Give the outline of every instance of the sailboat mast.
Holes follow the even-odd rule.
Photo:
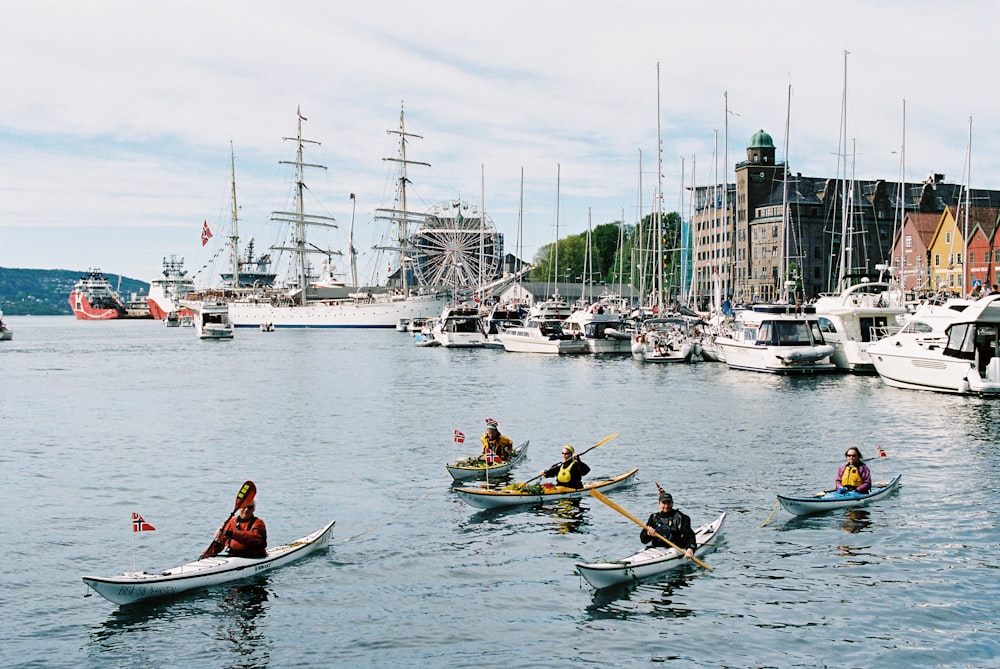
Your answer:
[[[841,118],[840,153],[843,157],[843,178],[841,182],[842,215],[841,236],[841,244],[838,274],[836,288],[838,292],[843,290],[846,270],[845,266],[847,249],[850,242],[847,238],[847,232],[849,213],[846,154],[847,118],[847,61],[848,51],[844,49],[844,67]],[[838,155],[838,162],[841,162],[841,155]]]
[[[724,91],[725,109],[723,147],[723,179],[722,202],[722,239],[724,240],[728,230],[727,223],[728,201],[728,119],[729,115],[728,102],[728,91]],[[735,259],[735,253],[726,261],[726,252],[722,252],[722,258],[727,270],[724,280],[727,295],[735,292],[735,288],[732,263]],[[736,243],[736,237],[734,233],[732,245]]]
[[[654,204],[656,240],[656,261],[657,267],[655,288],[656,292],[656,305],[661,315],[663,308],[663,288],[664,284],[663,277],[663,241],[662,218],[663,212],[662,189],[662,176],[663,172],[662,161],[661,106],[660,79],[660,65],[658,61],[657,66],[657,178],[656,199]]]
[[[240,286],[239,272],[238,235],[238,215],[237,198],[235,176],[235,164],[233,144],[231,140],[231,178],[232,198],[231,227],[230,244],[231,250],[232,288],[235,295]]]
[[[782,200],[782,270],[780,280],[779,290],[783,289],[792,280],[788,274],[791,247],[790,240],[790,217],[788,201],[788,181],[790,176],[789,157],[790,104],[792,89],[789,82],[786,107],[786,120],[784,137],[785,157]],[[786,301],[790,303],[794,301],[792,296],[787,296]]]
[[[559,245],[559,229],[560,207],[561,171],[561,165],[557,163],[557,183],[556,194],[555,225],[554,270],[554,287],[555,285],[554,295],[558,297]]]
[[[971,264],[968,257],[970,198],[971,172],[972,123],[972,116],[970,116],[966,162],[966,205],[964,215],[964,244],[962,262],[962,268],[963,276],[961,288],[962,290],[962,296],[968,294],[969,290],[968,286],[971,281]]]
[[[894,227],[893,241],[898,239],[900,256],[899,271],[899,285],[904,294],[906,289],[905,266],[906,266],[905,249],[903,241],[903,228],[905,221],[905,200],[906,196],[905,173],[905,140],[906,118],[906,102],[904,97],[902,101],[902,133],[900,153],[900,169],[899,192],[897,198],[897,216]],[[890,267],[892,261],[890,255]]]

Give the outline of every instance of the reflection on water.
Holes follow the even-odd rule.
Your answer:
[[[228,666],[241,667],[265,667],[269,665],[271,645],[263,630],[258,628],[257,624],[267,612],[268,593],[266,576],[255,582],[231,586],[219,602],[218,608],[225,614],[219,618],[222,628],[219,633],[219,640],[227,642],[232,654],[232,660]]]
[[[845,510],[845,517],[842,521],[841,526],[845,531],[856,534],[866,530],[872,525],[870,518],[870,512],[862,508],[849,508]]]
[[[633,616],[650,616],[656,618],[684,618],[694,615],[695,611],[685,603],[681,594],[698,575],[687,566],[681,566],[667,574],[644,581],[635,581],[597,590],[594,594],[592,603],[587,607],[588,617],[593,620],[612,619],[627,619]]]
[[[271,643],[257,624],[267,612],[268,593],[266,573],[253,582],[185,593],[179,596],[120,606],[112,612],[106,620],[91,632],[89,646],[107,659],[116,658],[121,666],[154,666],[158,663],[152,660],[164,649],[134,643],[137,633],[166,634],[188,626],[192,620],[208,616],[217,611],[222,613],[218,618],[221,628],[215,638],[225,642],[232,657],[224,666],[248,668],[265,667],[269,666]]]
[[[542,506],[538,508],[539,513],[550,517],[557,521],[555,526],[558,534],[565,534],[580,533],[581,529],[587,522],[584,508],[581,507],[579,499],[565,499],[556,501],[552,506]]]

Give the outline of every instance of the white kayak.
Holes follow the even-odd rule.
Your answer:
[[[785,509],[795,515],[807,515],[835,509],[864,506],[889,495],[898,488],[902,476],[897,474],[888,482],[873,483],[869,493],[858,493],[853,491],[842,493],[834,491],[810,497],[801,497],[777,495],[778,500]]]
[[[593,489],[603,492],[616,489],[632,482],[639,469],[636,468],[621,475],[608,479],[603,479],[586,482],[582,488],[578,489],[548,484],[533,486],[522,484],[513,484],[500,488],[481,487],[477,488],[455,488],[454,491],[465,501],[475,507],[487,509],[526,504],[534,504],[563,499],[578,499],[586,495]]]
[[[599,589],[655,576],[685,564],[694,563],[674,548],[649,547],[629,556],[613,562],[587,563],[577,563],[576,567],[581,576],[594,588]],[[697,558],[713,550],[722,533],[722,527],[727,514],[724,513],[711,523],[701,526],[695,530],[697,547],[694,552]]]
[[[229,557],[224,555],[203,558],[157,573],[142,571],[126,572],[120,576],[108,577],[83,576],[82,580],[100,595],[117,604],[129,604],[148,599],[167,596],[198,588],[212,586],[251,577],[292,562],[328,545],[331,532],[336,521],[332,521],[319,530],[285,545],[268,548],[266,558]]]
[[[507,462],[488,466],[482,456],[464,459],[452,464],[447,464],[446,468],[455,480],[465,480],[495,477],[507,474],[511,469],[525,458],[529,442],[526,441],[514,450],[511,459]]]

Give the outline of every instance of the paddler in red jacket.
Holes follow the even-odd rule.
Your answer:
[[[255,503],[251,503],[241,508],[236,516],[228,520],[224,526],[217,531],[215,538],[215,543],[228,547],[228,556],[257,558],[266,557],[267,535],[266,526],[263,520],[254,516]]]

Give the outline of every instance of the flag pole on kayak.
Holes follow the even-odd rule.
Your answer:
[[[237,494],[233,510],[220,527],[224,527],[229,521],[239,510],[253,502],[256,494],[256,485],[248,479],[241,487]],[[199,559],[216,555],[224,546],[218,542],[213,538],[212,542],[199,557]]]
[[[618,436],[617,432],[606,437],[581,453],[574,456],[574,458],[579,458],[593,450],[599,447]],[[542,477],[542,473],[522,483],[516,485],[524,486],[533,481]]]
[[[590,495],[617,511],[641,527],[646,528],[646,524],[641,521],[623,508],[608,498],[597,490],[591,489]],[[658,538],[679,552],[683,555],[686,551],[677,545],[654,531],[650,535]],[[710,571],[714,569],[695,556],[689,558],[700,566]]]

